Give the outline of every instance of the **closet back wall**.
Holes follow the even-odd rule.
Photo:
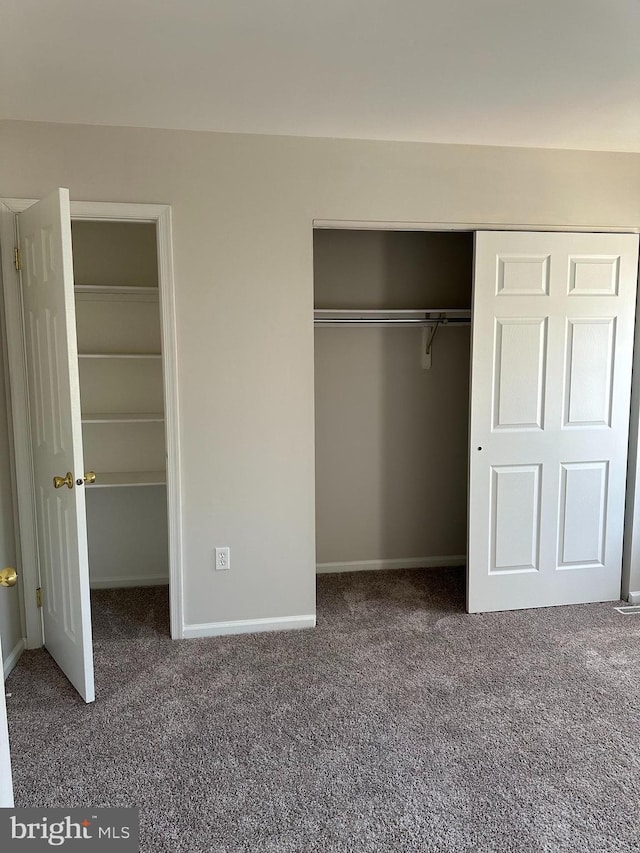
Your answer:
[[[83,220],[72,222],[73,242],[74,278],[77,284],[152,287],[157,286],[157,258],[155,225],[146,223],[96,222]]]
[[[442,562],[463,562],[466,549],[469,363],[470,327],[439,328],[434,343],[432,369],[421,368],[422,328],[364,328],[348,327],[315,329],[316,497],[317,562],[319,571],[385,567],[390,561],[436,565]],[[317,230],[314,234],[314,287],[316,308],[470,308],[471,295],[473,236],[465,233]]]

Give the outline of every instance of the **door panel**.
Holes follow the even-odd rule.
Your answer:
[[[540,481],[540,465],[522,466],[497,466],[492,469],[492,511],[493,559],[490,566],[490,572],[519,571],[534,571],[538,569]]]
[[[483,232],[476,234],[473,322],[469,502],[468,609],[472,612],[619,599],[620,592],[623,522],[638,250],[637,235]]]
[[[542,429],[543,399],[545,360],[546,320],[514,318],[496,321],[495,407],[494,429]]]
[[[497,293],[502,296],[544,295],[548,294],[549,284],[549,258],[548,254],[534,255],[512,255],[501,253],[498,257],[498,272]]]
[[[68,190],[58,190],[18,215],[18,225],[22,258],[22,289],[38,547],[42,590],[45,646],[87,703],[94,700],[94,686],[85,501],[83,484],[54,489],[53,478],[71,472],[74,480],[83,479],[83,461],[69,203]]]
[[[604,567],[604,546],[606,526],[608,467],[608,462],[595,462],[591,463],[570,463],[561,465],[560,526],[560,544],[558,562],[559,568],[570,568],[587,565]]]
[[[588,296],[602,295],[607,296],[618,296],[618,289],[620,269],[620,258],[616,255],[606,256],[570,255],[569,294],[575,296],[583,295]]]
[[[611,385],[614,372],[614,350],[616,317],[596,319],[567,318],[567,335],[566,358],[567,366],[565,427],[597,426],[611,427]]]

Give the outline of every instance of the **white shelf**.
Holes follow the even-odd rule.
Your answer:
[[[145,472],[96,472],[96,482],[86,487],[90,489],[101,488],[124,487],[159,486],[166,484],[166,471],[147,471]]]
[[[139,423],[164,422],[164,415],[161,413],[83,413],[81,419],[83,423]]]
[[[147,287],[141,286],[90,285],[77,284],[73,287],[77,298],[82,299],[105,301],[117,300],[130,301],[141,301],[158,302],[159,298],[159,289],[156,285]]]
[[[158,285],[148,286],[101,285],[75,283],[74,287],[77,292],[83,292],[122,293],[158,292]]]
[[[162,357],[160,353],[78,353],[78,358],[81,359],[161,359]]]

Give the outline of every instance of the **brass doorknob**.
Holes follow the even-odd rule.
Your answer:
[[[9,567],[0,570],[0,586],[7,587],[12,587],[16,585],[18,576],[15,568]]]
[[[87,471],[89,472],[85,472],[84,478],[84,482],[90,484],[91,484],[95,483],[96,479],[96,475],[94,471]]]
[[[54,488],[58,489],[66,485],[69,489],[73,489],[74,483],[73,476],[71,472],[67,472],[65,476],[66,477],[54,476],[53,481]]]

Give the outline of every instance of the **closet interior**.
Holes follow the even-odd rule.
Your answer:
[[[92,587],[120,587],[169,584],[164,406],[156,236],[155,224],[76,221],[72,223],[77,334],[85,469],[96,472],[95,483],[87,483],[86,496],[90,582]]]
[[[473,233],[452,232],[419,232],[319,229],[314,232],[315,415],[316,443],[316,555],[318,572],[465,564],[466,556],[471,294],[473,267]]]

